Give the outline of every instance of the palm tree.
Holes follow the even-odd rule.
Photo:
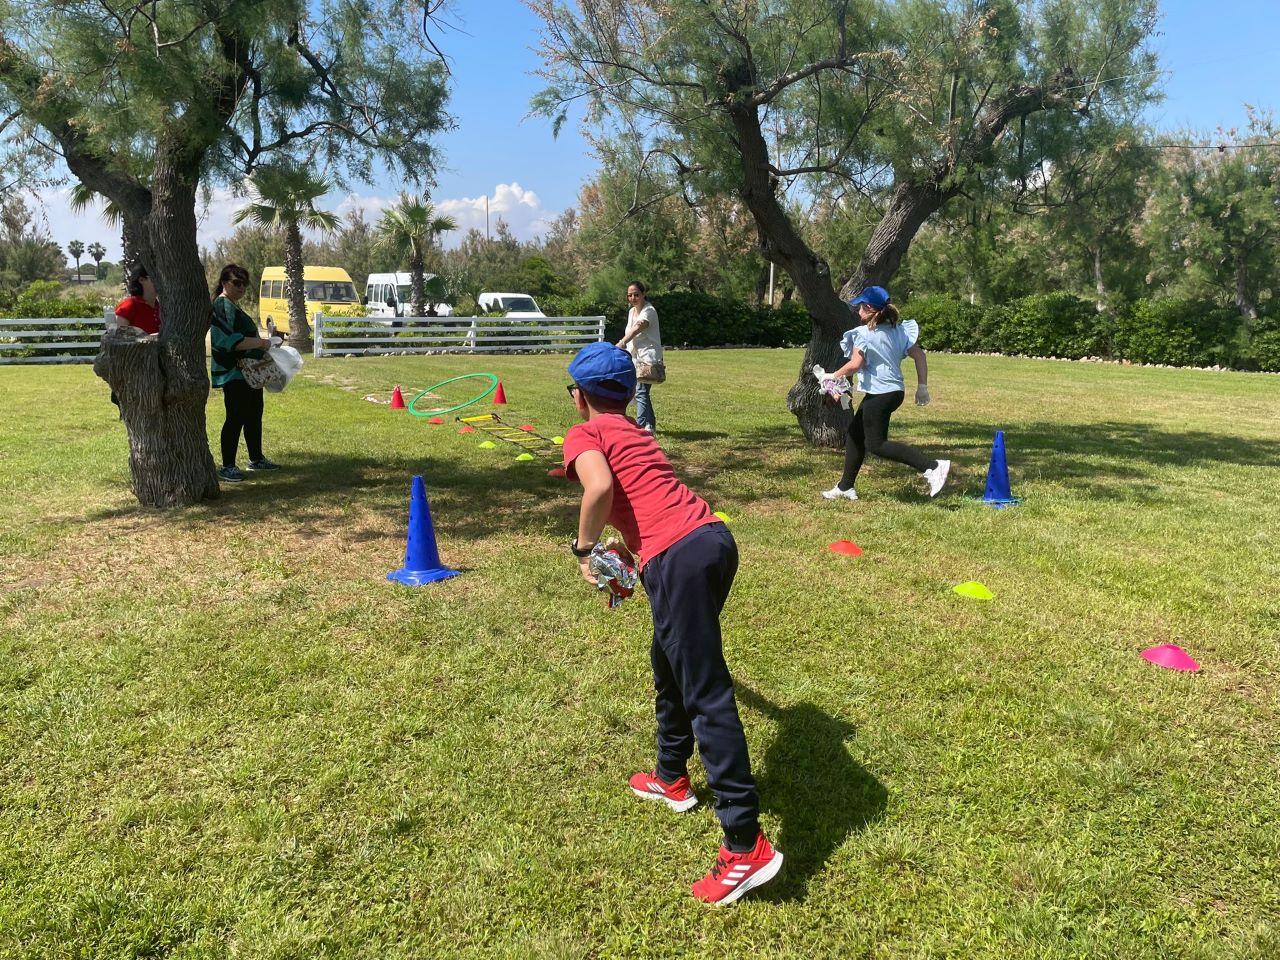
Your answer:
[[[304,268],[302,256],[302,229],[333,231],[340,225],[340,218],[334,214],[317,208],[315,203],[329,191],[331,185],[305,168],[281,165],[263,168],[251,179],[255,200],[237,212],[233,219],[236,224],[251,221],[262,226],[282,230],[285,242],[285,294],[289,310],[289,343],[300,349],[309,350],[312,346],[310,329],[305,305]]]
[[[90,256],[95,262],[95,279],[101,279],[101,270],[100,265],[107,252],[105,247],[99,242],[94,242],[88,246],[87,251]]]
[[[103,197],[81,183],[77,182],[71,189],[69,208],[76,213],[83,213],[97,200],[103,201],[101,217],[106,224],[119,227],[121,231],[122,252],[121,263],[126,283],[143,265],[142,259],[131,231],[123,216],[121,209],[112,201]]]
[[[444,232],[455,230],[459,227],[453,217],[437,216],[433,205],[428,199],[402,193],[394,206],[384,212],[378,224],[378,247],[396,258],[398,263],[408,259],[411,276],[413,314],[420,317],[426,315],[426,292],[424,279],[425,259],[435,237]]]
[[[75,275],[77,285],[80,281],[80,260],[85,251],[85,244],[81,241],[77,240],[73,240],[68,243],[67,249],[70,256],[74,258],[76,265]]]

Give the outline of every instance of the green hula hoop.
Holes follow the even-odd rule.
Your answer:
[[[417,417],[426,417],[441,416],[456,411],[485,399],[497,389],[499,381],[497,376],[489,373],[472,373],[451,378],[428,387],[415,396],[407,406],[408,412]],[[485,378],[490,381],[488,388],[475,397],[457,405],[428,411],[420,411],[416,409],[416,403],[426,395],[435,390],[446,385],[470,378]]]

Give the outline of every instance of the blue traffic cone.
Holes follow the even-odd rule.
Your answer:
[[[398,570],[387,574],[387,578],[410,586],[419,586],[458,575],[458,571],[443,567],[440,560],[432,521],[422,476],[413,476],[407,543],[404,566]]]
[[[1017,504],[1021,501],[1011,494],[1006,458],[1003,431],[998,431],[994,438],[983,502],[998,508]]]

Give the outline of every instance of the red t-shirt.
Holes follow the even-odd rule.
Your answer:
[[[159,304],[153,307],[141,296],[129,296],[118,304],[115,310],[115,315],[122,318],[130,325],[141,329],[148,334],[158,334],[160,326]]]
[[[612,507],[608,520],[622,535],[627,547],[640,558],[640,567],[698,527],[706,524],[720,522],[703,499],[696,495],[677,478],[670,463],[652,435],[621,414],[604,414],[572,427],[566,436],[563,447],[564,461],[568,478],[577,480],[574,460],[586,451],[597,450],[602,453],[613,475],[614,491]]]

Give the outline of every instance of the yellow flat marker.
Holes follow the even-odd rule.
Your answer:
[[[714,515],[722,521],[727,524],[730,522],[730,516],[726,513],[722,511],[715,511]]]
[[[485,449],[494,449],[497,445],[492,441],[486,440],[479,444],[480,448]]]
[[[994,594],[982,583],[975,581],[970,581],[956,585],[952,588],[955,593],[961,596],[972,599],[987,601],[994,599]]]
[[[535,459],[533,455],[529,453],[523,453],[514,458],[518,461],[531,461]]]

